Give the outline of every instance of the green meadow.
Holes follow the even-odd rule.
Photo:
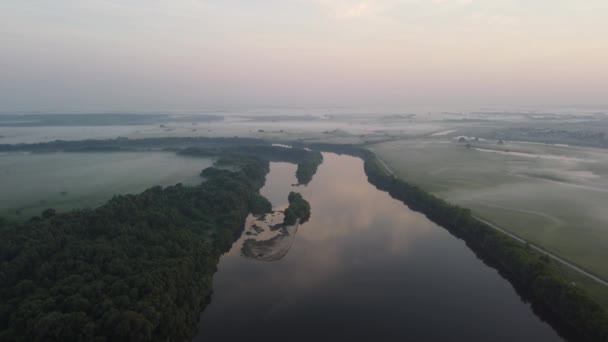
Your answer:
[[[604,150],[569,146],[511,142],[501,145],[493,141],[470,142],[469,147],[452,139],[428,139],[406,140],[371,145],[371,149],[377,153],[398,176],[453,203],[472,209],[474,214],[522,237],[604,278],[608,279],[608,265],[605,261],[608,256],[608,212],[606,206],[608,195],[608,155]]]
[[[59,153],[37,154],[9,153],[0,154],[0,216],[13,220],[25,219],[38,214],[46,208],[53,208],[60,211],[76,208],[94,207],[102,204],[116,194],[138,193],[154,185],[193,184],[201,181],[199,174],[205,168],[212,165],[213,159],[179,157],[173,153],[157,152],[125,152],[103,153]]]

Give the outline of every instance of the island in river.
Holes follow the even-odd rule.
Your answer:
[[[306,187],[290,179],[281,182],[281,197],[264,193],[275,181],[274,166],[295,168],[281,173],[294,176],[302,161],[318,152],[267,146],[239,148],[237,140],[211,141],[170,139],[165,147],[184,152],[188,146],[200,149],[190,155],[221,155],[218,167],[202,172],[207,181],[196,187],[177,186],[151,189],[141,194],[117,197],[98,209],[63,213],[48,210],[39,218],[2,228],[2,276],[0,320],[4,340],[182,340],[194,335],[198,313],[206,306],[211,289],[211,278],[219,262],[211,303],[203,314],[196,339],[233,340],[257,334],[267,340],[284,339],[290,331],[289,340],[328,338],[339,340],[396,339],[451,340],[547,340],[578,339],[582,335],[602,337],[603,329],[568,320],[570,312],[557,304],[548,316],[532,309],[526,300],[546,305],[542,292],[518,292],[494,269],[484,264],[468,247],[425,217],[404,206],[400,200],[443,225],[477,251],[491,246],[503,254],[476,254],[498,262],[497,268],[510,271],[502,274],[527,290],[552,287],[562,301],[588,310],[575,311],[588,322],[601,322],[605,315],[588,302],[569,302],[578,292],[560,284],[543,259],[522,247],[487,233],[482,225],[470,229],[466,211],[446,205],[386,175],[368,152],[345,146],[331,147],[337,152],[353,154],[365,159],[325,153],[315,175]],[[298,228],[279,231],[281,238],[262,239],[265,230],[257,233],[256,242],[273,240],[264,247],[271,252],[278,245],[282,250],[270,265],[264,257],[248,258],[238,237],[251,239],[249,226],[240,234],[249,213],[258,214],[286,205],[273,199],[289,200],[289,192],[297,191],[311,204],[310,219]],[[132,145],[140,148],[163,147],[162,138],[147,142],[122,140],[108,143],[88,142],[88,147],[122,149]],[[538,267],[533,278],[519,280],[515,267]],[[299,156],[285,161],[299,165],[279,163],[291,151]],[[476,237],[483,238],[489,245],[474,244]],[[78,142],[69,142],[69,149],[78,150]],[[576,338],[569,337],[569,331],[578,329]],[[28,148],[2,146],[10,151]],[[271,160],[271,175],[265,177]],[[35,148],[49,150],[43,143]],[[370,186],[370,182],[391,195]],[[542,319],[554,320],[551,326]]]

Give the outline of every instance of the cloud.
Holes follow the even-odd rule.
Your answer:
[[[401,1],[395,0],[363,1],[350,0],[315,0],[315,3],[332,16],[339,19],[350,19],[376,15],[382,11],[389,9],[399,3]]]
[[[474,2],[472,1],[474,0],[431,0],[436,4],[441,4],[460,5],[468,5]]]
[[[340,17],[347,18],[351,18],[360,17],[364,15],[369,14],[372,12],[372,8],[368,3],[363,2],[356,4],[353,6],[345,8],[341,13],[336,13]]]
[[[314,0],[315,3],[332,16],[338,19],[348,19],[359,18],[369,16],[379,16],[401,5],[409,5],[456,6],[465,6],[473,3],[473,0]]]

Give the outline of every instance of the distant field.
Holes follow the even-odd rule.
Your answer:
[[[608,280],[608,265],[605,261],[608,256],[608,152],[600,149],[525,143],[508,143],[500,146],[494,142],[472,142],[471,148],[466,148],[465,143],[458,143],[445,138],[393,142],[373,145],[372,149],[402,178],[452,202],[472,209],[475,214],[583,267]]]
[[[150,152],[135,153],[130,151],[120,153],[73,153],[27,154],[16,153],[0,154],[0,216],[12,219],[23,219],[38,214],[46,208],[54,208],[60,210],[98,206],[116,194],[137,193],[155,185],[172,185],[177,183],[194,184],[201,181],[199,172],[213,163],[211,159],[181,157],[172,153]]]

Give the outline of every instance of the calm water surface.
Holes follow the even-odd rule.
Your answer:
[[[283,163],[273,163],[262,192],[278,210],[286,206],[288,193],[295,188],[311,203],[312,213],[310,221],[299,226],[286,229],[278,234],[263,226],[264,232],[254,236],[251,226],[254,220],[250,217],[245,233],[222,258],[214,278],[214,293],[210,304],[202,314],[198,334],[193,341],[228,341],[249,340],[272,341],[554,341],[562,340],[553,329],[534,314],[529,304],[523,302],[510,284],[493,269],[481,262],[466,246],[443,229],[369,184],[364,174],[362,161],[352,157],[324,154],[325,160],[308,187],[293,187],[295,166]],[[263,251],[244,256],[241,250],[245,240],[252,238],[262,241]],[[270,221],[282,221],[278,212]],[[261,240],[275,236],[270,242]]]

